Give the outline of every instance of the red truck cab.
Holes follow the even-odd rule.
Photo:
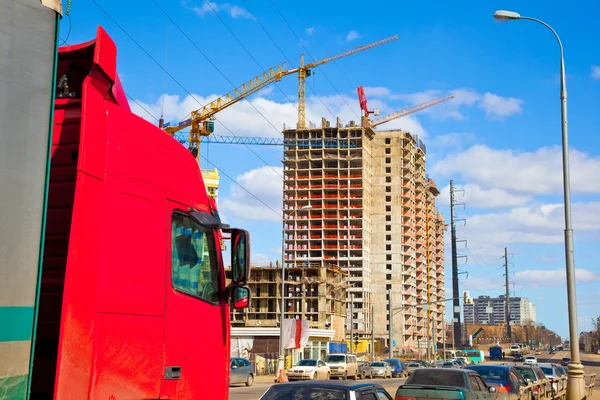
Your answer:
[[[250,273],[250,240],[247,231],[225,227],[221,222],[214,204],[209,201],[199,168],[193,156],[171,136],[131,112],[116,70],[116,45],[100,26],[95,40],[59,49],[48,206],[42,273],[39,290],[30,398],[80,399],[228,399],[230,336],[229,306],[248,307],[250,293],[245,285]],[[226,286],[220,243],[222,229],[231,235],[232,282]]]

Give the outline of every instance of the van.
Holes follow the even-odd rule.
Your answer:
[[[521,347],[517,344],[515,344],[510,347],[510,354],[513,355],[521,352]]]
[[[359,378],[358,363],[355,355],[349,354],[329,354],[325,360],[326,364],[330,367],[330,377],[337,377],[345,380],[351,376],[355,381]]]

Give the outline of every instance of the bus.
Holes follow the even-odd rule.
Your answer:
[[[458,353],[457,356],[464,357],[465,357],[474,365],[479,364],[485,361],[485,355],[483,351],[482,350],[474,349],[465,349]]]

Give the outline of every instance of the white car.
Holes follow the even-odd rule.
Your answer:
[[[524,361],[524,364],[533,365],[537,365],[537,358],[533,356],[527,356]]]
[[[466,365],[470,365],[471,364],[470,360],[466,357],[465,357],[459,356],[461,357],[456,357],[456,359],[464,361]]]
[[[324,361],[312,359],[304,359],[306,360],[301,360],[292,368],[287,373],[288,381],[301,380],[326,380],[330,379],[330,368]]]

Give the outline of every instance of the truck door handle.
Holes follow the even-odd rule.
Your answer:
[[[179,366],[167,366],[165,372],[165,380],[176,380],[180,379],[181,375],[181,370],[183,369]]]

